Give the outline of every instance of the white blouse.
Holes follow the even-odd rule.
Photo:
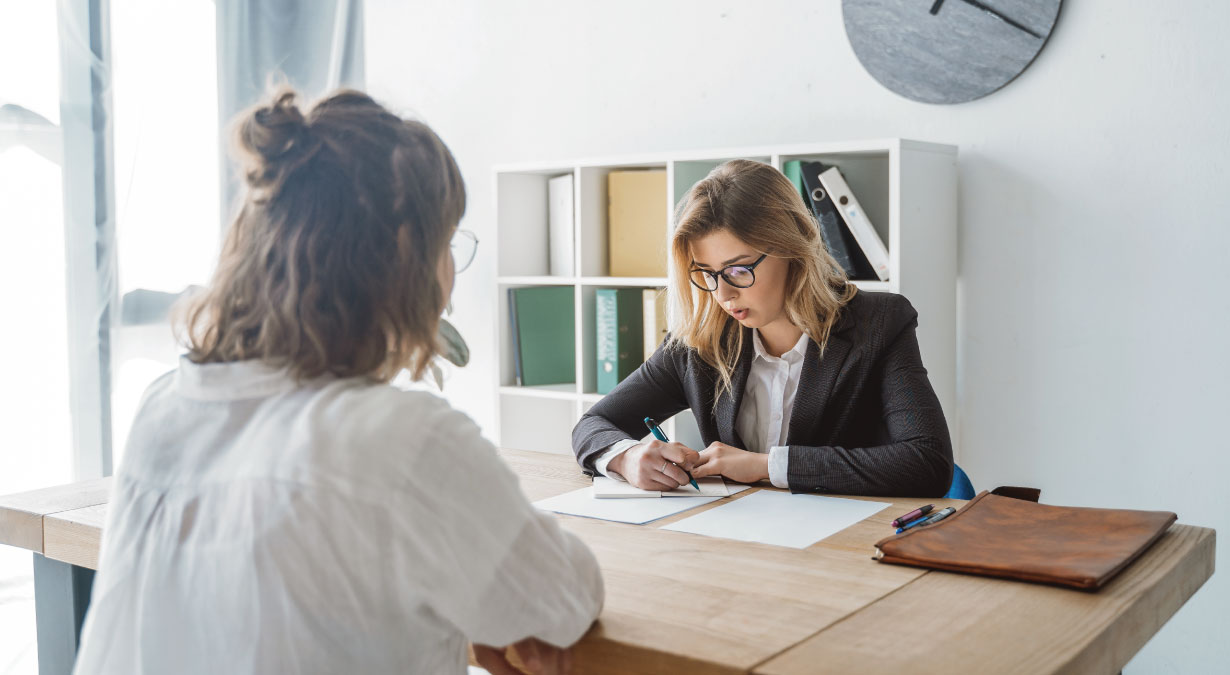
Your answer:
[[[778,357],[772,356],[764,347],[758,331],[752,331],[754,355],[744,393],[736,419],[736,427],[739,435],[747,445],[746,450],[763,453],[780,452],[785,459],[787,436],[807,348],[810,338],[804,333],[792,348]]]
[[[782,489],[788,489],[788,469],[789,447],[785,445],[793,408],[808,344],[810,338],[804,333],[792,348],[780,357],[771,356],[763,345],[758,330],[752,330],[754,354],[744,392],[736,418],[736,430],[747,445],[746,451],[769,454],[769,476],[771,484]],[[627,439],[614,444],[595,460],[595,468],[600,474],[622,480],[623,476],[607,468],[611,460],[640,441]]]
[[[469,418],[428,392],[406,392],[364,379],[321,378],[300,383],[258,362],[198,365],[186,361],[150,386],[136,419],[110,502],[100,560],[75,672],[135,675],[146,673],[465,673],[467,641],[500,646],[532,636],[562,647],[578,640],[600,612],[604,591],[596,560],[586,546],[528,503],[517,480]]]

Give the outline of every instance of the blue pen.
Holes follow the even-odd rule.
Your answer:
[[[897,534],[916,526],[937,523],[955,512],[955,508],[947,507],[946,508],[934,514],[917,519],[908,523],[896,531]]]
[[[668,438],[653,419],[649,417],[645,417],[644,422],[654,437],[663,442],[669,442]],[[699,491],[699,485],[689,472],[684,470],[691,483],[691,485]]]
[[[899,534],[913,527],[922,523],[930,518],[930,515],[923,515],[904,524],[895,531]]]

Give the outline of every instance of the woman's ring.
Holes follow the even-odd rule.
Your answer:
[[[660,470],[660,472],[665,473],[665,469],[667,465],[668,463],[669,465],[669,460],[666,460]]]

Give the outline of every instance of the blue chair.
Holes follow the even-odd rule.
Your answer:
[[[953,479],[949,490],[945,498],[961,499],[968,500],[973,498],[976,494],[969,478],[965,472],[958,466],[954,464]]]

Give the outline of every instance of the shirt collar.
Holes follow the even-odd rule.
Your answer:
[[[187,356],[181,356],[175,376],[177,390],[187,398],[202,400],[232,400],[260,398],[294,389],[299,385],[285,368],[276,368],[258,360],[249,360],[233,362],[200,364],[192,362]]]
[[[767,352],[760,338],[758,329],[752,329],[752,338],[755,357],[763,359],[767,361],[776,360],[784,360],[792,362],[798,358],[805,357],[809,336],[804,332],[794,346],[780,357],[774,357]]]

